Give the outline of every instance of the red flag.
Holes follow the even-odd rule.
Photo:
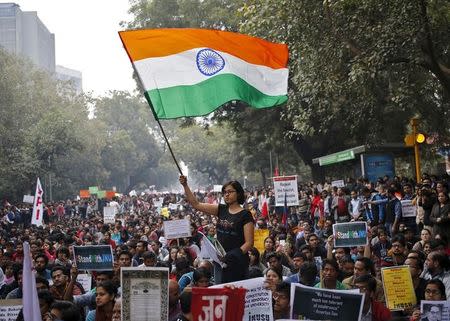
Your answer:
[[[278,167],[275,167],[274,177],[275,175],[275,177],[279,176],[279,172]]]
[[[287,225],[288,211],[287,200],[287,196],[285,192],[284,209],[283,207],[282,223],[283,225]]]
[[[261,213],[262,217],[266,218],[268,215],[268,207],[267,200],[265,200],[262,206]]]

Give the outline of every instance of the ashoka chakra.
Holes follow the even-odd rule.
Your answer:
[[[200,72],[205,75],[208,76],[214,75],[223,69],[225,65],[225,61],[220,54],[215,51],[211,49],[201,49],[197,54],[196,60],[197,66]]]

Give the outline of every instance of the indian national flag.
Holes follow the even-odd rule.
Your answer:
[[[151,102],[156,118],[161,119],[206,115],[225,103],[235,100],[240,100],[256,108],[272,107],[287,102],[288,58],[288,50],[286,45],[273,43],[257,38],[237,33],[200,29],[156,29],[152,30],[139,30],[118,32],[133,65],[140,78],[145,91],[146,98]]]

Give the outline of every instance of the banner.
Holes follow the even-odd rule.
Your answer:
[[[206,321],[234,321],[243,319],[244,309],[244,305],[246,289],[242,288],[205,288],[193,287],[192,292],[191,311],[193,316],[193,320]]]
[[[114,224],[115,222],[115,217],[117,210],[117,208],[113,206],[105,206],[103,209],[103,223],[106,224]]]
[[[256,320],[273,321],[272,300],[272,295],[271,291],[264,288],[264,277],[256,278],[224,284],[212,286],[209,288],[222,288],[226,286],[233,286],[238,288],[241,287],[247,290],[245,297],[245,305],[244,310],[243,321],[258,321]]]
[[[96,195],[98,192],[98,187],[96,186],[92,186],[87,189],[89,189],[89,193],[92,195]]]
[[[367,235],[367,222],[350,222],[348,223],[339,223],[333,224],[334,246],[335,248],[340,247],[349,247],[364,246],[368,244]]]
[[[417,302],[416,298],[409,266],[403,266],[385,267],[381,269],[381,273],[384,290],[386,301],[386,306],[391,310],[399,310],[415,306]]]
[[[98,190],[97,193],[97,198],[100,199],[106,198],[106,191],[104,190]]]
[[[191,232],[190,221],[187,219],[177,219],[179,220],[175,220],[163,221],[163,225],[164,233],[165,238],[169,240],[172,239],[191,237]]]
[[[112,249],[110,245],[94,245],[90,246],[73,246],[74,257],[78,270],[86,270],[101,271],[105,270],[108,271],[113,270],[113,256]]]
[[[168,320],[169,312],[168,301],[169,303],[169,272],[168,268],[150,267],[126,267],[121,269],[121,280],[122,298],[122,310],[121,321],[155,321]]]
[[[273,180],[275,195],[275,206],[283,207],[285,204],[285,199],[286,197],[287,206],[298,206],[299,204],[298,188],[297,183],[297,176],[280,176],[278,177],[274,177]]]
[[[364,302],[364,294],[359,293],[359,290],[330,290],[304,286],[298,283],[291,283],[291,318],[296,319],[327,320],[356,321],[360,320]]]
[[[449,312],[450,305],[450,301],[431,301],[421,300],[420,305],[421,321],[450,321],[450,310]]]
[[[260,253],[261,255],[264,251],[264,241],[269,235],[269,230],[267,229],[255,229],[254,232],[254,246]]]
[[[79,194],[80,198],[90,198],[90,194],[89,190],[80,190]]]
[[[402,210],[402,217],[415,217],[416,215],[416,207],[412,204],[412,200],[401,200]]]
[[[24,195],[23,198],[23,203],[34,204],[34,196],[30,195]]]
[[[106,191],[106,195],[105,197],[109,200],[111,200],[114,196],[115,198],[116,193],[115,191]]]
[[[43,225],[43,190],[39,178],[37,178],[36,192],[35,193],[34,202],[33,206],[32,219],[31,223],[32,225],[41,226]]]

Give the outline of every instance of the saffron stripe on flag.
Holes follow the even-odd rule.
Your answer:
[[[195,48],[205,47],[231,54],[253,64],[264,65],[273,68],[285,68],[288,60],[288,51],[286,45],[274,43],[258,38],[242,34],[223,31],[203,29],[182,29],[173,28],[169,29],[156,29],[124,31],[118,32],[130,58],[134,62],[142,59],[154,57],[162,57],[174,54]]]
[[[190,86],[178,86],[157,90],[146,91],[146,97],[151,101],[154,110],[158,118],[166,119],[183,117],[198,116],[206,115],[227,102],[234,100],[240,100],[245,102],[251,106],[257,108],[267,108],[285,103],[288,100],[286,95],[271,96],[263,94],[240,78],[231,74],[220,74],[196,85]]]

